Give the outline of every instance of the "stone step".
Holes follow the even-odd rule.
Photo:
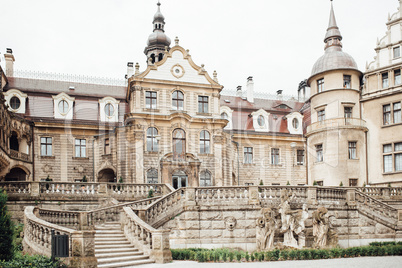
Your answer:
[[[118,238],[122,237],[126,238],[125,237],[124,233],[117,234],[101,233],[95,233],[95,239],[101,238],[114,237]]]
[[[145,255],[140,255],[138,256],[130,256],[120,257],[102,258],[98,258],[98,265],[103,264],[110,264],[114,263],[123,262],[133,261],[140,260],[149,259],[149,256]]]
[[[115,240],[117,239],[111,240],[106,240],[108,241],[103,240],[99,241],[98,239],[95,239],[95,245],[108,245],[106,244],[110,245],[125,244],[130,244],[130,243],[127,239],[121,240]]]
[[[94,234],[124,234],[123,231],[119,230],[96,230],[96,233]]]
[[[109,250],[105,250],[105,253],[101,253],[95,252],[95,257],[99,259],[100,258],[108,258],[119,257],[130,256],[134,256],[143,255],[143,253],[142,251],[134,250],[126,250],[119,252],[112,252]]]
[[[117,253],[129,252],[136,253],[134,252],[139,252],[137,248],[131,246],[129,247],[113,248],[107,247],[109,248],[95,248],[95,255],[98,254],[104,254],[108,253],[112,254]]]
[[[98,249],[105,249],[122,248],[134,248],[134,245],[133,247],[130,243],[124,244],[113,244],[113,245],[106,243],[107,244],[102,244],[100,245],[95,243],[95,252],[97,248]]]
[[[125,262],[121,262],[109,264],[98,264],[98,267],[101,268],[111,268],[128,267],[135,266],[145,264],[149,264],[154,263],[154,261],[149,259],[142,259],[144,260],[129,261]]]
[[[121,231],[121,226],[95,226],[95,230],[104,230],[117,231]]]
[[[107,236],[101,237],[97,236],[99,237],[95,237],[95,242],[110,241],[127,241],[127,238],[124,236],[117,236],[119,237],[113,236]]]

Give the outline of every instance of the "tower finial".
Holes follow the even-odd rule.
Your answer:
[[[331,4],[331,8],[329,22],[326,34],[324,41],[326,43],[326,47],[324,48],[327,48],[331,46],[338,46],[342,47],[340,40],[341,41],[342,40],[342,36],[338,27],[337,24],[334,11],[333,4],[333,0],[330,0]]]

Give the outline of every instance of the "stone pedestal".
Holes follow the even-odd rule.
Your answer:
[[[72,244],[72,256],[70,260],[70,264],[69,267],[89,268],[93,268],[97,267],[97,260],[95,256],[95,231],[91,230],[92,231],[83,231],[79,233],[74,233],[71,238]]]
[[[170,244],[169,237],[170,231],[166,230],[158,230],[154,232],[152,232],[152,243],[153,247],[152,249],[151,256],[150,257],[157,263],[167,263],[172,261],[172,255],[170,249]]]
[[[308,204],[315,205],[317,204],[317,188],[315,187],[308,187],[307,190],[307,198]]]
[[[348,189],[346,193],[346,201],[349,206],[353,205],[352,206],[356,205],[355,190],[353,189]]]
[[[31,182],[31,195],[35,197],[40,196],[40,183],[36,181],[35,182]]]
[[[192,187],[188,187],[187,189],[186,187],[186,195],[185,193],[186,201],[186,206],[196,206],[195,196],[196,194],[196,189]]]
[[[259,197],[258,186],[249,186],[249,204],[252,205],[258,205],[259,203]]]

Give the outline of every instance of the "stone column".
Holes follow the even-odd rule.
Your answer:
[[[170,249],[170,244],[169,237],[170,231],[166,230],[157,230],[152,232],[152,249],[150,257],[157,263],[167,263],[172,261],[172,255]]]
[[[307,190],[307,198],[308,204],[315,205],[317,204],[317,188],[315,187],[308,187]]]

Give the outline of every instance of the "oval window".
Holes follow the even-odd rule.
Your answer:
[[[299,120],[296,118],[295,117],[292,121],[292,124],[294,129],[298,129],[299,125]]]
[[[110,117],[113,116],[114,112],[114,108],[112,104],[109,103],[105,105],[105,114]]]
[[[261,127],[263,127],[265,124],[265,120],[264,116],[260,115],[259,114],[257,121],[258,121],[258,125]]]
[[[68,101],[63,100],[61,101],[60,101],[58,105],[59,111],[62,114],[67,114],[69,106],[67,102]]]
[[[16,110],[20,108],[21,103],[19,98],[15,96],[13,96],[10,100],[10,105],[12,109]]]

